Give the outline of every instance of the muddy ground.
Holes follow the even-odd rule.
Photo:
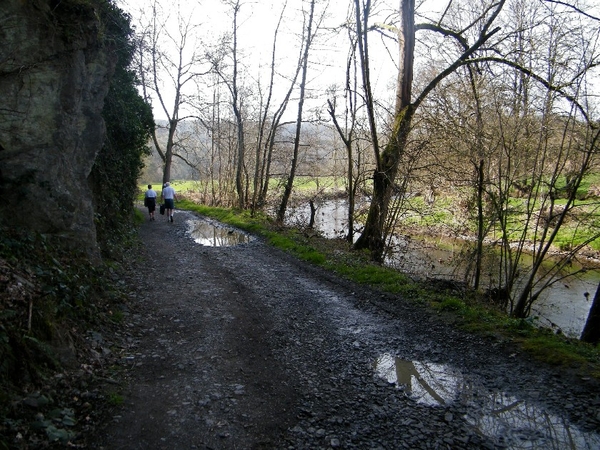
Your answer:
[[[128,280],[132,298],[125,310],[122,333],[110,338],[113,356],[117,353],[120,370],[119,389],[124,404],[114,407],[106,423],[90,438],[89,447],[107,449],[391,449],[600,448],[600,388],[598,381],[567,370],[541,366],[499,338],[474,336],[454,329],[449,323],[415,305],[353,284],[300,261],[258,240],[228,248],[197,245],[188,233],[188,221],[198,219],[189,212],[176,211],[174,223],[168,223],[164,215],[142,224],[140,232],[144,245]]]

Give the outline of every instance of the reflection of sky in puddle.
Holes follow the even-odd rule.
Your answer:
[[[218,247],[229,246],[233,246],[250,242],[251,237],[248,235],[230,228],[215,225],[206,221],[198,220],[191,220],[187,222],[188,226],[188,232],[196,243],[206,246]]]
[[[469,410],[463,418],[480,433],[495,440],[508,449],[600,449],[600,435],[592,432],[583,432],[563,418],[554,415],[538,407],[517,399],[504,393],[489,391],[463,376],[460,372],[445,365],[403,360],[385,353],[377,359],[374,366],[376,375],[404,389],[409,396],[420,403],[431,406],[445,405],[456,401],[466,405]]]

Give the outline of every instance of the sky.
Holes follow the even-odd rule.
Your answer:
[[[271,55],[273,38],[282,8],[286,4],[285,20],[282,24],[278,38],[278,69],[281,76],[290,75],[296,65],[299,50],[298,35],[302,30],[302,16],[299,10],[308,2],[300,0],[246,0],[241,5],[238,36],[242,59],[248,80],[254,80],[260,77],[266,81]],[[338,28],[347,21],[348,7],[351,1],[331,0],[316,41],[311,59],[312,64],[309,70],[309,88],[322,93],[333,84],[342,86],[345,79],[345,63],[349,47],[345,33],[333,34],[333,28]],[[160,0],[166,14],[170,14],[169,29],[174,33],[177,29],[176,12],[179,7],[183,14],[199,25],[198,39],[205,43],[215,43],[223,33],[230,32],[232,28],[231,9],[218,0],[195,0],[171,1]],[[387,51],[376,39],[372,41],[374,58],[372,63],[373,87],[381,96],[393,98],[393,86],[396,76],[394,63]],[[117,4],[131,15],[133,24],[138,30],[151,10],[152,0],[117,0]],[[380,20],[384,22],[393,12],[399,0],[387,0],[390,5],[386,8],[386,0],[380,0]],[[447,0],[425,0],[422,10],[436,9]],[[165,115],[157,104],[152,104],[156,119],[166,119]],[[325,104],[325,99],[311,102],[313,107]],[[287,90],[287,85],[280,79],[281,91]],[[317,13],[324,12],[321,5]]]
[[[238,23],[239,52],[245,82],[255,90],[258,78],[265,84],[268,79],[273,37],[283,5],[287,6],[278,41],[277,64],[279,79],[276,83],[281,98],[288,87],[285,77],[292,74],[297,64],[299,49],[299,35],[303,27],[301,9],[308,4],[308,0],[243,0]],[[350,47],[344,31],[334,34],[333,30],[347,22],[348,8],[353,0],[317,0],[319,14],[323,12],[323,4],[328,2],[328,9],[311,53],[308,88],[321,94],[321,99],[309,101],[308,108],[326,108],[326,99],[324,95],[331,85],[343,86],[345,79],[345,63]],[[216,43],[221,35],[232,31],[231,7],[225,4],[234,0],[157,0],[163,7],[164,15],[171,15],[168,24],[169,30],[176,34],[177,28],[176,11],[181,10],[183,15],[198,26],[198,45],[188,45],[187,49],[196,49]],[[386,48],[374,32],[370,38],[370,62],[372,87],[378,100],[392,103],[397,72],[394,60],[396,49],[394,43],[388,40]],[[147,19],[154,0],[116,0],[117,4],[131,15],[133,24],[140,30],[140,23]],[[416,0],[418,21],[424,17],[435,20],[451,0]],[[388,23],[397,11],[399,0],[372,0],[377,14],[373,21]],[[158,119],[166,119],[164,112],[153,102],[154,115]],[[174,98],[174,90],[166,88],[167,97]],[[596,6],[593,11],[600,9],[600,1],[591,0]]]

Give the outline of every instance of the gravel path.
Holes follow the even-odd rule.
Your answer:
[[[176,211],[175,223],[168,223],[163,215],[141,227],[140,234],[145,244],[136,269],[131,275],[132,300],[126,315],[121,363],[126,384],[124,404],[114,412],[113,420],[102,429],[95,447],[107,449],[476,449],[600,449],[600,383],[528,362],[526,355],[511,351],[510,343],[464,334],[415,306],[349,283],[257,241],[230,247],[209,247],[196,244],[188,233],[188,221],[199,219],[188,212]]]

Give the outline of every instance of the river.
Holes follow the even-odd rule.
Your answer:
[[[571,337],[579,337],[585,325],[596,289],[600,281],[600,270],[590,270],[548,288],[533,305],[531,316],[535,318],[536,324],[558,330]],[[439,245],[425,245],[421,240],[398,237],[394,241],[394,252],[386,259],[387,264],[400,270],[413,278],[424,279],[430,278],[461,279],[460,269],[456,267],[456,258],[460,253],[463,245],[462,241],[440,238]],[[329,200],[315,204],[318,208],[315,218],[315,229],[327,238],[339,238],[345,236],[347,224],[347,209],[345,200]],[[286,221],[291,225],[308,224],[310,216],[309,203],[289,209]]]

